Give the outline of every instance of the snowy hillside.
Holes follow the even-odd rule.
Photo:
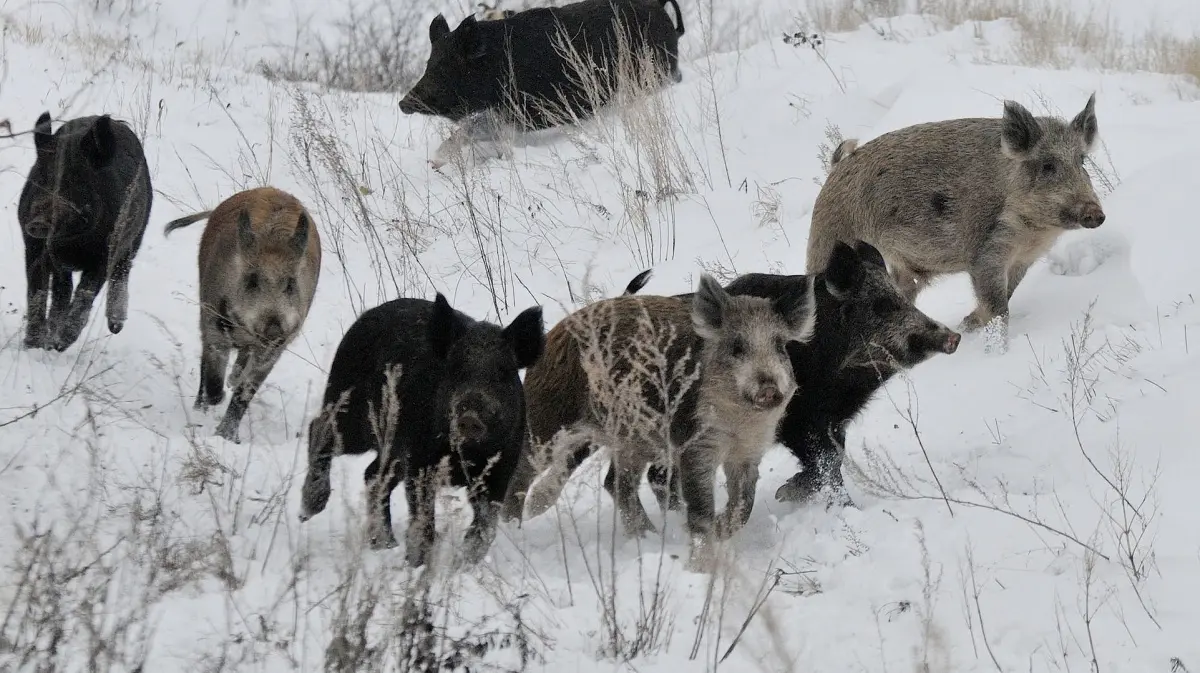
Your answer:
[[[26,298],[17,198],[34,159],[32,136],[0,139],[0,671],[372,671],[421,670],[398,663],[421,635],[404,624],[424,609],[441,653],[481,651],[468,670],[1200,673],[1200,509],[1191,490],[1200,474],[1200,268],[1194,261],[1195,202],[1200,191],[1200,85],[1180,73],[1190,44],[1193,71],[1200,75],[1199,13],[1184,1],[1112,6],[1099,25],[1134,35],[1153,26],[1162,41],[1136,39],[1137,56],[1117,55],[1099,36],[1060,45],[1031,42],[1030,22],[1004,19],[958,23],[912,13],[828,33],[782,0],[742,0],[718,11],[684,0],[683,81],[629,115],[615,114],[521,142],[506,159],[452,163],[435,172],[428,162],[450,128],[445,122],[402,114],[395,94],[328,90],[266,74],[269,63],[299,32],[324,30],[330,40],[341,3],[166,1],[140,12],[96,11],[92,2],[4,4],[0,117],[25,132],[48,109],[56,120],[106,112],[127,120],[144,140],[155,193],[150,227],[132,273],[129,318],[121,334],[108,334],[99,300],[80,342],[61,354],[21,348]],[[940,355],[892,381],[849,430],[846,481],[859,509],[827,510],[776,502],[774,493],[797,463],[782,447],[763,466],[755,510],[736,538],[733,568],[714,577],[688,573],[682,516],[667,516],[664,536],[624,538],[610,499],[599,487],[599,461],[586,464],[547,514],[518,526],[503,523],[486,562],[463,573],[420,576],[404,566],[403,548],[374,553],[365,547],[362,472],[370,456],[335,460],[331,506],[304,524],[297,519],[309,424],[339,340],[359,312],[397,295],[431,298],[439,290],[455,308],[504,324],[530,305],[544,305],[547,327],[587,300],[619,292],[637,272],[653,267],[646,293],[690,292],[703,268],[726,280],[739,272],[801,273],[813,201],[834,132],[863,141],[908,124],[960,116],[999,116],[1004,98],[1017,99],[1036,113],[1075,114],[1095,91],[1102,147],[1091,168],[1108,220],[1099,229],[1066,234],[1012,297],[1012,348],[1003,355],[984,355],[982,336],[967,335],[955,355]],[[199,378],[196,256],[201,226],[162,237],[168,220],[214,206],[235,191],[268,183],[297,195],[312,212],[324,242],[317,298],[302,332],[268,378],[241,426],[241,445],[213,437],[219,416],[192,410]],[[965,277],[947,278],[921,296],[918,306],[955,327],[975,304]],[[783,31],[820,32],[821,45],[784,44]],[[453,545],[469,516],[441,518]],[[401,491],[392,496],[398,538],[407,520]],[[705,46],[709,23],[728,29],[722,43]],[[453,26],[468,4],[446,2]],[[445,493],[446,513],[462,506],[458,495]]]

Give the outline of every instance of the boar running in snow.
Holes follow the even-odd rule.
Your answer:
[[[866,240],[880,250],[905,298],[911,302],[932,279],[942,274],[969,272],[978,303],[959,328],[974,331],[999,317],[1002,341],[1006,343],[1009,300],[1032,264],[1044,255],[1065,230],[1099,227],[1106,219],[1084,164],[1098,137],[1094,93],[1071,122],[1052,117],[1036,117],[1017,102],[1005,101],[1001,118],[965,118],[918,124],[881,135],[860,147],[855,139],[844,141],[835,154],[830,173],[814,204],[805,271],[816,274],[826,267],[836,241]]]
[[[142,142],[125,122],[114,120],[108,115],[80,117],[66,122],[53,133],[50,112],[42,113],[33,128],[36,159],[20,194],[17,214],[24,242],[27,285],[27,311],[24,346],[64,351],[76,341],[85,327],[95,300],[103,286],[108,283],[106,313],[109,333],[116,334],[122,330],[128,313],[128,286],[131,269],[149,220],[153,193]],[[74,284],[73,273],[81,272],[78,285]]]
[[[752,510],[761,458],[773,443],[777,425],[797,384],[785,351],[788,343],[810,339],[814,324],[814,297],[811,287],[773,300],[729,296],[711,276],[704,274],[693,299],[624,296],[597,301],[566,317],[548,333],[545,357],[526,374],[531,446],[527,449],[548,453],[543,475],[527,489],[521,487],[529,517],[538,515],[557,501],[575,454],[597,444],[612,447],[616,481],[616,502],[627,534],[638,535],[655,529],[637,496],[645,467],[656,462],[678,469],[692,545],[690,567],[706,565],[712,540],[729,537],[746,523]],[[729,502],[720,518],[715,514],[714,481],[718,465],[725,469]]]
[[[468,15],[452,32],[442,14],[435,17],[429,27],[431,50],[423,76],[399,103],[402,112],[434,115],[457,121],[490,111],[524,130],[539,130],[593,114],[595,107],[608,103],[618,86],[617,75],[630,76],[634,82],[681,82],[678,64],[678,39],[683,33],[682,15],[676,0],[585,0],[560,7],[541,7],[518,12],[506,18],[482,21]],[[664,9],[667,3],[674,5],[677,27]],[[642,72],[647,56],[653,72]]]
[[[261,187],[236,193],[213,209],[174,220],[165,226],[164,235],[203,219],[208,219],[199,247],[201,361],[199,387],[194,407],[203,411],[222,402],[230,351],[238,350],[230,379],[234,393],[218,426],[217,435],[237,443],[239,425],[252,399],[286,348],[299,333],[312,304],[318,282],[322,257],[320,239],[314,220],[296,197],[273,187]]]
[[[306,521],[325,509],[331,494],[330,469],[335,455],[377,452],[364,475],[368,493],[368,530],[371,548],[382,549],[398,545],[392,530],[390,502],[392,492],[403,480],[409,509],[406,557],[411,566],[425,565],[435,541],[434,504],[443,462],[450,486],[465,487],[475,517],[465,537],[464,561],[474,564],[483,558],[495,537],[496,517],[518,459],[526,429],[525,396],[518,372],[536,363],[544,347],[543,311],[537,306],[526,309],[505,328],[472,318],[452,308],[440,292],[433,302],[408,297],[389,301],[363,313],[342,338],[332,364],[321,411],[309,426],[308,471],[303,489],[301,520]]]

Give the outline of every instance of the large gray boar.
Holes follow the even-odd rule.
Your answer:
[[[703,275],[693,300],[651,296],[622,296],[595,302],[564,318],[547,335],[544,357],[527,372],[525,383],[532,449],[547,454],[545,473],[530,487],[525,503],[531,517],[542,513],[558,499],[575,454],[597,444],[611,447],[616,478],[615,497],[625,530],[632,536],[655,530],[637,495],[644,471],[652,462],[678,467],[691,542],[691,568],[707,567],[711,540],[730,536],[744,525],[753,507],[761,458],[773,444],[777,426],[797,385],[787,354],[788,342],[809,340],[814,329],[815,303],[813,287],[773,299],[729,296],[711,276]],[[723,515],[716,517],[713,491],[717,466],[725,468],[729,500]]]
[[[128,312],[128,284],[133,261],[139,250],[148,221],[153,197],[143,145],[129,126],[106,115],[81,117],[66,122],[52,133],[51,115],[45,111],[37,120],[33,132],[37,157],[19,197],[17,217],[24,240],[27,281],[27,316],[24,346],[62,351],[79,339],[99,291],[108,282],[106,314],[109,333],[122,331]],[[79,284],[74,286],[73,273],[81,272]]]
[[[200,380],[194,408],[203,411],[222,402],[230,350],[238,350],[231,377],[234,394],[217,429],[217,435],[237,444],[239,425],[250,403],[289,343],[298,335],[311,306],[319,278],[322,255],[318,231],[309,213],[296,197],[272,187],[261,187],[236,193],[213,209],[174,220],[165,226],[165,234],[203,219],[208,219],[199,247],[201,355]]]
[[[807,274],[823,271],[838,241],[866,240],[881,251],[904,298],[911,302],[931,280],[942,274],[969,272],[978,306],[962,321],[961,330],[977,330],[998,317],[1005,343],[1010,298],[1031,265],[1044,255],[1065,230],[1099,227],[1106,218],[1083,164],[1098,138],[1094,93],[1071,122],[1052,117],[1036,117],[1017,102],[1005,101],[1002,118],[966,118],[919,124],[883,134],[858,148],[854,139],[844,141],[836,151],[831,171],[814,204],[807,254]]]
[[[494,112],[525,130],[539,130],[592,114],[594,107],[609,102],[618,82],[612,79],[627,63],[636,82],[647,81],[641,67],[643,56],[648,54],[658,75],[676,83],[682,80],[678,67],[678,37],[683,34],[682,16],[676,0],[585,0],[560,7],[540,7],[519,12],[507,17],[483,22],[470,15],[451,31],[443,15],[435,16],[429,27],[431,50],[423,76],[400,102],[401,112],[436,115],[455,121],[487,111]],[[674,4],[677,27],[673,25],[664,5]],[[575,54],[565,53],[560,43],[564,34]],[[577,67],[586,67],[583,80]]]

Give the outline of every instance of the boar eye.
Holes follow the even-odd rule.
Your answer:
[[[1052,160],[1047,160],[1042,163],[1041,168],[1042,176],[1049,177],[1055,174],[1056,168],[1056,163]]]
[[[781,337],[777,337],[775,340],[775,346],[777,350],[781,353],[787,354],[786,353],[787,340]]]
[[[291,294],[295,294],[296,290],[296,282],[294,278],[288,278],[286,282],[285,288],[285,292],[290,295]]]
[[[259,277],[257,273],[250,273],[244,277],[244,287],[246,291],[253,292],[257,290],[259,286]]]
[[[745,343],[740,337],[732,340],[729,347],[731,356],[736,357],[741,357],[745,352]]]

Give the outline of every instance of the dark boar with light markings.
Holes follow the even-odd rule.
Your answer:
[[[814,297],[811,287],[773,299],[729,296],[711,276],[704,274],[693,298],[623,296],[595,302],[566,317],[547,334],[547,355],[526,375],[531,445],[546,457],[534,462],[546,467],[538,481],[514,488],[531,518],[548,509],[556,500],[580,452],[598,444],[611,447],[616,478],[615,499],[627,534],[638,535],[655,529],[637,496],[645,467],[654,463],[677,466],[692,544],[690,566],[706,565],[711,541],[729,536],[744,525],[752,511],[760,460],[773,443],[777,425],[797,385],[786,351],[788,344],[809,340],[814,326]],[[729,502],[724,513],[716,515],[713,489],[717,466],[725,469]]]
[[[682,15],[676,0],[585,0],[559,7],[535,7],[504,18],[482,21],[468,15],[452,32],[443,14],[436,15],[429,27],[431,50],[424,74],[399,104],[402,112],[435,115],[456,121],[489,110],[525,130],[543,129],[594,113],[594,107],[608,103],[615,90],[619,70],[643,83],[649,73],[665,83],[682,81],[678,66],[678,39],[683,33]],[[668,3],[675,6],[675,26],[665,8]],[[564,52],[560,43],[564,35],[574,53]],[[654,72],[641,72],[647,54]],[[578,70],[580,64],[587,69],[582,77]]]
[[[425,565],[435,541],[434,506],[442,466],[451,486],[464,487],[475,516],[465,538],[464,560],[471,564],[483,559],[495,536],[496,516],[518,459],[526,429],[525,394],[518,372],[536,363],[544,347],[543,311],[537,306],[524,310],[505,329],[454,310],[439,292],[434,302],[409,297],[390,301],[364,312],[344,335],[333,360],[321,410],[309,427],[308,471],[303,488],[301,520],[306,521],[325,509],[331,494],[330,469],[335,455],[377,452],[364,474],[368,495],[368,533],[372,549],[395,547],[390,505],[391,493],[403,480],[409,509],[406,557],[411,566]]]
[[[812,274],[826,268],[836,241],[866,240],[880,250],[905,298],[912,301],[932,279],[947,273],[969,272],[978,306],[964,320],[960,329],[975,330],[998,318],[1005,343],[1010,298],[1032,264],[1044,255],[1065,230],[1098,228],[1106,219],[1084,164],[1098,137],[1094,93],[1080,112],[1069,122],[1055,117],[1036,117],[1017,102],[1005,101],[1002,118],[966,118],[919,124],[884,134],[860,146],[852,138],[839,146],[828,177],[814,203],[805,270]]]
[[[202,411],[223,402],[230,351],[238,351],[230,378],[234,393],[217,428],[217,436],[239,443],[239,425],[250,403],[284,351],[299,333],[311,306],[319,278],[322,257],[320,237],[313,218],[297,198],[271,186],[242,191],[228,198],[213,209],[175,220],[166,225],[164,235],[203,219],[209,219],[200,240],[199,255],[201,355],[199,387],[194,407]]]
[[[62,351],[74,343],[83,331],[98,293],[108,282],[106,314],[109,333],[121,332],[128,314],[128,285],[133,261],[141,246],[152,203],[152,189],[142,143],[125,122],[114,120],[108,115],[80,117],[66,122],[54,133],[49,112],[41,114],[34,127],[36,159],[20,195],[17,214],[24,242],[27,285],[27,310],[24,346]],[[74,285],[73,273],[81,272],[78,285]]]

